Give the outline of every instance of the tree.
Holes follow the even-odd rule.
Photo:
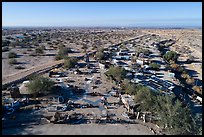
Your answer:
[[[154,106],[151,104],[155,104],[155,96],[154,92],[149,89],[148,87],[141,85],[137,85],[136,89],[134,90],[136,90],[134,98],[135,103],[140,103],[139,107],[138,108],[139,111],[152,111],[155,109],[151,106]]]
[[[170,134],[184,135],[185,134],[194,134],[196,131],[196,124],[194,121],[194,119],[190,110],[188,107],[182,107],[182,103],[178,100],[175,100],[175,96],[171,95],[172,96],[157,96],[157,100],[154,104],[154,106],[155,110],[160,118],[159,122],[157,123],[161,126]]]
[[[9,58],[16,58],[17,56],[18,55],[14,52],[9,52],[8,57]]]
[[[164,128],[164,130],[170,134],[176,134],[180,135],[189,134],[199,134],[200,132],[199,126],[197,123],[195,118],[188,107],[183,107],[181,102],[175,98],[175,95],[162,96],[152,91],[148,88],[144,86],[140,85],[137,85],[136,92],[134,100],[137,103],[139,103],[138,111],[149,111],[153,113],[158,119],[157,124]]]
[[[30,82],[30,83],[27,84],[28,89],[29,93],[33,94],[35,97],[40,93],[45,94],[46,94],[50,93],[52,87],[54,86],[55,82],[51,80],[48,78],[40,76],[36,76],[38,77],[34,77]]]
[[[59,50],[56,56],[55,55],[55,60],[65,59],[68,55],[69,49],[64,47],[62,44],[60,47],[59,45]]]
[[[127,94],[134,95],[136,94],[136,84],[133,84],[129,82],[124,80],[122,85],[124,86],[122,87],[125,91]]]
[[[159,70],[160,66],[160,64],[156,63],[151,63],[149,64],[150,68],[152,68],[154,70]]]
[[[165,53],[163,57],[164,57],[165,60],[169,62],[170,60],[175,61],[177,60],[177,56],[178,56],[176,52],[172,51],[168,51],[170,52]]]
[[[105,74],[110,77],[112,77],[118,81],[120,81],[124,79],[126,75],[126,70],[123,68],[116,66],[118,67],[110,67],[110,68]]]
[[[78,60],[75,58],[68,58],[64,60],[64,67],[68,69],[72,68],[76,65]]]

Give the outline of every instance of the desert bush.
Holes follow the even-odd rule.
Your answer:
[[[127,73],[125,69],[120,67],[110,67],[110,69],[106,72],[105,73],[108,77],[112,77],[119,81],[123,80],[125,78],[126,74]]]
[[[18,55],[14,52],[9,52],[8,57],[9,58],[16,58],[17,56]]]
[[[25,67],[23,66],[17,65],[19,66],[15,66],[15,69],[25,69]]]
[[[36,76],[38,77],[34,77],[30,82],[30,83],[27,84],[28,89],[29,93],[35,95],[33,96],[37,96],[39,93],[46,94],[47,94],[51,92],[51,88],[54,86],[55,82],[48,78],[40,76]]]
[[[149,64],[150,68],[152,68],[154,70],[159,70],[160,66],[160,64],[156,63],[151,63]]]
[[[37,55],[45,53],[44,52],[44,51],[43,47],[37,47],[35,50],[35,52]]]
[[[30,56],[36,56],[38,55],[34,52],[33,52],[28,55]]]
[[[55,60],[65,59],[68,55],[68,53],[71,53],[73,51],[69,48],[67,48],[62,45],[60,45],[59,48],[59,50],[55,57]]]
[[[12,42],[8,44],[10,45],[8,46],[15,48],[17,45],[18,47],[18,42]]]
[[[10,65],[17,64],[17,60],[13,58],[9,60],[9,63]]]
[[[104,60],[105,58],[105,54],[102,52],[97,52],[95,55],[95,57],[99,60]]]
[[[76,65],[78,60],[75,58],[66,58],[64,61],[64,67],[68,69],[72,68]]]

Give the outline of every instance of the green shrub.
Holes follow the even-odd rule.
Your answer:
[[[163,56],[166,61],[170,62],[170,60],[175,61],[177,60],[177,56],[178,56],[176,52],[172,51],[168,51],[170,52],[165,53],[164,56]]]
[[[55,56],[55,60],[60,60],[64,58],[60,55],[58,54]]]
[[[129,94],[130,95],[135,95],[136,93],[136,86],[137,88],[136,84],[130,83],[129,82],[124,85],[125,93]]]
[[[126,75],[126,70],[124,68],[118,67],[110,67],[110,69],[105,73],[108,77],[112,77],[118,81],[120,81],[124,79]]]
[[[157,121],[156,122],[160,127],[164,129],[165,132],[169,134],[184,135],[199,134],[200,132],[198,122],[194,122],[197,120],[198,121],[192,114],[189,108],[187,107],[183,107],[181,102],[178,100],[176,100],[175,95],[172,95],[164,96],[153,94],[156,92],[153,92],[147,88],[143,86],[142,86],[138,89],[140,90],[136,89],[137,90],[134,101],[138,104],[137,111],[148,111],[152,112],[153,115],[157,117]]]
[[[64,67],[68,69],[72,68],[76,65],[78,60],[75,58],[66,58],[64,61]]]
[[[59,60],[64,59],[68,56],[68,52],[70,52],[69,49],[69,48],[65,48],[64,46],[60,46],[59,49],[59,50],[55,57],[55,60]],[[70,50],[71,50],[72,49],[70,49]]]
[[[159,70],[160,66],[160,64],[156,63],[150,63],[149,65],[152,69],[157,70]]]
[[[55,82],[48,78],[40,76],[36,76],[38,77],[34,77],[30,82],[30,83],[27,84],[28,89],[29,93],[35,95],[33,96],[37,96],[39,93],[46,94],[47,94],[51,92],[51,88],[54,86]]]

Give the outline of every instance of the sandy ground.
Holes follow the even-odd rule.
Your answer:
[[[24,49],[13,49],[10,51],[12,51],[16,52],[19,56],[19,57],[15,59],[19,62],[19,65],[23,66],[27,69],[31,68],[32,67],[44,64],[50,62],[52,62],[54,58],[54,56],[49,56],[49,55],[57,53],[55,52],[57,51],[47,50],[46,49],[45,54],[47,54],[47,56],[38,56],[32,57],[34,56],[29,56],[29,54],[23,54],[23,52],[27,50]],[[2,54],[2,77],[6,77],[8,75],[18,72],[22,71],[23,70],[14,69],[16,68],[14,67],[18,65],[9,65],[8,62],[9,61],[7,57],[9,52],[5,52],[3,53]]]
[[[58,38],[52,38],[51,41],[61,41],[65,45],[77,51],[82,53],[83,50],[81,48],[84,40],[88,40],[89,42],[87,43],[88,47],[87,51],[91,51],[92,47],[94,43],[94,40],[96,37],[103,42],[100,44],[98,43],[97,45],[105,47],[107,47],[107,45],[110,45],[118,43],[122,41],[127,40],[141,34],[141,33],[126,30],[124,31],[115,32],[107,31],[102,34],[96,34],[87,35],[85,32],[77,34],[68,31],[68,33],[64,33],[63,35]],[[21,71],[17,69],[15,69],[15,65],[9,65],[8,62],[8,53],[12,51],[16,52],[18,56],[19,57],[15,59],[19,62],[19,65],[24,66],[22,67],[29,68],[35,66],[41,65],[45,63],[50,62],[54,60],[54,56],[57,52],[58,51],[52,48],[46,43],[41,43],[46,46],[45,54],[47,55],[43,56],[38,56],[34,57],[28,55],[31,53],[36,49],[32,47],[31,49],[26,47],[24,48],[18,47],[12,48],[14,47],[10,47],[8,52],[2,52],[2,77]],[[105,39],[101,38],[99,39],[98,35],[102,36],[106,36],[107,38]],[[65,36],[69,37],[70,40],[66,40]],[[57,47],[56,44],[53,43],[52,46]],[[111,36],[109,35],[114,36],[111,38],[107,36]]]
[[[3,135],[9,134],[10,135],[18,134],[19,135],[63,135],[153,135],[153,133],[144,126],[139,124],[130,125],[124,124],[126,125],[116,125],[111,124],[101,125],[96,124],[82,125],[84,124],[78,125],[64,125],[56,124],[58,125],[51,124],[47,124],[45,125],[40,125],[34,126],[27,128],[23,129],[19,128],[15,128],[15,130],[8,129],[4,130],[2,130]]]
[[[190,55],[190,54],[195,57],[197,62],[199,62],[200,63],[183,64],[186,68],[187,69],[194,70],[198,73],[194,75],[190,74],[191,75],[201,80],[202,80],[202,66],[201,68],[202,60],[202,29],[154,29],[150,30],[143,30],[143,32],[152,34],[153,33],[158,35],[164,38],[172,38],[177,40],[177,42],[173,45],[170,48],[170,50],[178,52],[180,54],[184,57]]]

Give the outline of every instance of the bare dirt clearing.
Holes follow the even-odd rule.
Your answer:
[[[2,131],[4,135],[9,134],[9,135],[13,134],[22,135],[64,135],[128,135],[153,135],[153,133],[144,126],[143,126],[139,124],[130,125],[124,124],[125,125],[114,124],[116,125],[110,124],[102,125],[96,124],[86,125],[88,124],[82,125],[84,124],[78,125],[67,125],[61,124],[63,125],[58,124],[58,125],[51,124],[47,124],[45,125],[39,125],[30,127],[23,130],[19,129],[21,128],[14,129],[19,132],[18,133],[14,132],[11,132],[14,130],[8,129]]]

